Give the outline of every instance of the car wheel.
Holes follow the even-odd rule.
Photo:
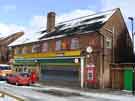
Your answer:
[[[7,83],[10,83],[8,82],[10,81],[6,80]]]

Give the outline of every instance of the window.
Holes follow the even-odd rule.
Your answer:
[[[46,42],[45,41],[42,45],[42,52],[47,52],[48,50],[48,43]]]
[[[56,51],[61,50],[61,40],[57,40],[56,43],[55,51],[56,49]]]
[[[79,39],[77,38],[73,38],[71,41],[71,49],[78,49],[79,47]]]
[[[111,48],[112,46],[111,39],[107,38],[106,39],[106,48]]]
[[[31,49],[30,46],[24,46],[24,47],[22,51],[23,54],[31,53]]]
[[[11,70],[11,67],[9,66],[0,65],[0,70]]]
[[[40,52],[40,44],[36,44],[34,45],[33,45],[32,49],[32,53],[35,53]]]
[[[62,43],[62,49],[65,50],[69,48],[68,45],[69,47],[68,40],[63,40]]]
[[[27,52],[27,47],[24,47],[22,51],[22,54],[26,54]]]
[[[15,48],[15,54],[21,54],[22,52],[21,48]]]

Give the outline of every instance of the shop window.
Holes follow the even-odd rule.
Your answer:
[[[42,48],[41,51],[43,52],[47,52],[48,50],[48,44],[49,43],[45,42],[42,44]]]
[[[24,68],[24,72],[27,72],[27,68],[25,66]]]
[[[18,72],[18,68],[16,67],[15,71]]]
[[[79,39],[77,38],[73,38],[71,41],[71,49],[79,49]]]
[[[32,53],[36,53],[40,52],[40,44],[34,44],[32,47]]]
[[[22,68],[19,67],[18,70],[18,72],[22,72]]]
[[[56,50],[57,51],[61,50],[61,40],[57,40],[56,43],[55,51]]]
[[[106,48],[111,48],[112,46],[112,44],[111,39],[107,38],[106,39]]]

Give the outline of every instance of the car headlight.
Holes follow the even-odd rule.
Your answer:
[[[3,72],[2,76],[6,76],[5,72],[4,74]]]

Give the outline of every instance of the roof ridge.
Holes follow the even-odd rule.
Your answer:
[[[96,15],[107,12],[111,11],[115,11],[120,8],[115,8],[110,10],[104,11],[96,12],[93,14],[88,15],[79,17],[69,20],[63,21],[55,24],[58,25],[56,24],[61,24],[67,22],[68,22],[79,19],[87,17]]]

